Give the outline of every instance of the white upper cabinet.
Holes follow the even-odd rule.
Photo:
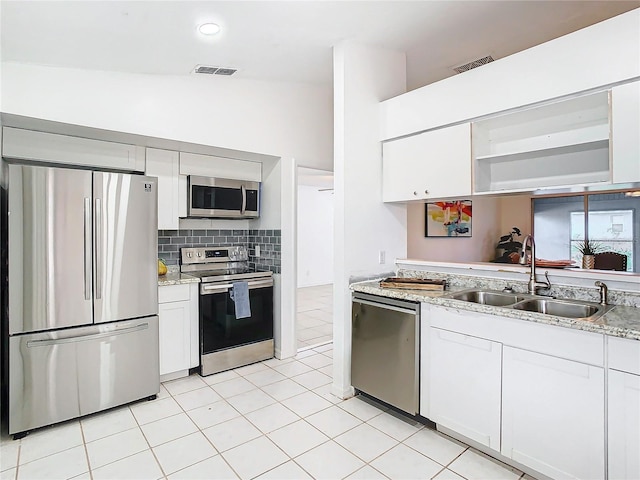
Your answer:
[[[611,182],[609,151],[610,146],[609,101],[608,90],[598,93],[506,114],[473,123],[474,193],[486,193],[524,191],[543,188],[603,183]]]
[[[640,41],[640,8],[625,13],[474,69],[425,86],[382,102],[380,106],[381,125],[380,140],[384,141],[436,128],[551,100],[630,81],[640,77]]]
[[[612,151],[613,183],[640,182],[640,80],[612,88],[612,113]]]
[[[148,148],[146,150],[146,175],[154,176],[158,178],[158,230],[175,230],[179,228],[179,217],[186,217],[186,190],[182,191],[180,184],[181,179],[179,173],[179,152]],[[186,177],[181,180],[186,181]]]
[[[384,143],[383,148],[383,202],[396,202],[466,196],[471,195],[471,140],[470,123],[439,129]]]
[[[180,152],[179,173],[182,175],[192,175],[251,181],[258,182],[262,182],[262,163],[207,155]]]
[[[145,148],[131,145],[90,139],[7,127],[3,127],[2,148],[2,155],[7,158],[90,167],[102,168],[127,171],[138,171],[143,172],[145,168]]]

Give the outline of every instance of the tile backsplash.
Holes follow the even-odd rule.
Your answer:
[[[246,245],[249,251],[249,258],[250,266],[260,270],[270,270],[274,273],[280,273],[281,265],[281,230],[265,230],[249,229],[235,230],[225,229],[182,229],[178,230],[158,230],[158,257],[164,260],[167,265],[178,265],[180,248],[185,247],[206,247],[236,245]],[[255,256],[255,246],[260,246],[260,257]]]

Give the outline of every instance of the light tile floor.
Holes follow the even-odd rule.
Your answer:
[[[333,337],[333,284],[318,286],[297,288],[297,316],[296,321],[298,348],[299,349],[317,345],[332,341]]]
[[[207,377],[195,375],[164,383],[157,400],[140,402],[35,431],[17,442],[3,436],[0,445],[0,479],[136,479],[309,479],[457,479],[525,479],[529,477],[421,424],[360,397],[343,401],[330,394],[332,344],[303,351],[296,358],[282,361],[274,359]]]

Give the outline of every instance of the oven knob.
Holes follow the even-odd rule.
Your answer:
[[[190,258],[192,257],[192,253],[191,252],[187,252],[186,255],[189,259]]]
[[[200,257],[202,257],[202,252],[197,252],[197,256]]]

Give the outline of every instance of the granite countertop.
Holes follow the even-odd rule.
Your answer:
[[[428,303],[453,308],[487,314],[499,315],[505,317],[571,328],[636,340],[640,340],[640,308],[617,305],[600,317],[593,321],[574,319],[501,307],[497,307],[447,298],[448,295],[457,291],[466,290],[471,287],[451,287],[445,292],[384,288],[380,288],[378,280],[351,284],[349,288],[353,291],[388,297]]]
[[[196,277],[176,271],[169,271],[164,275],[158,276],[158,286],[165,286],[183,284],[196,283],[200,283],[200,278]]]

